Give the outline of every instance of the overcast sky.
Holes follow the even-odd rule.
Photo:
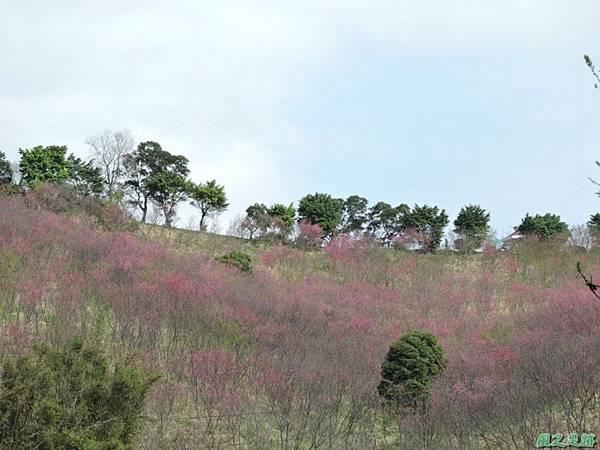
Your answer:
[[[494,228],[506,233],[526,213],[555,212],[572,224],[585,222],[591,213],[600,211],[600,201],[587,177],[600,175],[593,162],[600,157],[600,93],[582,59],[587,52],[600,63],[600,2],[596,0],[439,0],[165,1],[0,0],[0,149],[16,161],[18,149],[38,145],[66,145],[77,155],[87,157],[86,138],[105,129],[130,129],[137,141],[156,140],[167,150],[190,158],[191,178],[197,182],[215,178],[224,185],[232,203],[224,223],[254,202],[295,202],[306,193],[319,191],[342,197],[357,193],[374,202],[435,204],[446,209],[453,220],[461,205],[477,202],[490,211]],[[185,225],[189,209],[182,210],[180,225]]]

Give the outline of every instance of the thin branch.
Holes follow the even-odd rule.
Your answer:
[[[577,267],[577,271],[581,277],[584,281],[586,285],[590,290],[596,298],[600,299],[600,296],[597,291],[600,287],[600,285],[594,284],[591,275],[587,276],[583,273],[583,270],[580,262],[577,262],[576,269]]]

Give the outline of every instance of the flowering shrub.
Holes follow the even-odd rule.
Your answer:
[[[421,421],[400,423],[405,443],[426,424],[430,428],[433,448],[476,448],[484,439],[488,448],[523,448],[529,446],[542,421],[548,426],[568,423],[571,429],[593,429],[600,426],[593,409],[600,386],[600,325],[597,321],[600,305],[576,277],[575,262],[580,259],[592,276],[600,280],[600,253],[577,254],[556,246],[548,248],[521,246],[517,251],[466,256],[448,253],[430,254],[392,251],[371,246],[369,242],[340,236],[320,251],[305,252],[284,246],[248,250],[255,264],[251,273],[242,275],[213,257],[239,247],[239,241],[176,250],[134,234],[97,228],[96,222],[71,218],[34,205],[29,198],[0,197],[0,341],[4,358],[24,352],[29,342],[42,340],[55,347],[79,335],[102,344],[113,361],[133,352],[143,355],[141,362],[161,374],[144,413],[148,417],[140,448],[382,448],[399,434],[384,425],[377,388],[381,364],[390,345],[411,330],[420,329],[437,335],[447,360],[445,371],[431,385],[431,408]],[[322,233],[314,225],[300,224],[300,235],[309,248],[320,249]]]

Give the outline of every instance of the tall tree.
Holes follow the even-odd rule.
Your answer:
[[[176,208],[178,204],[186,199],[190,190],[190,182],[186,179],[187,172],[182,172],[166,170],[154,174],[148,181],[147,185],[151,192],[151,198],[163,216],[167,227],[172,227],[176,214]]]
[[[455,245],[460,249],[464,251],[472,251],[480,247],[488,235],[490,228],[489,226],[490,216],[489,212],[477,205],[468,205],[462,207],[457,217],[454,222],[455,227],[454,231],[459,236]]]
[[[523,218],[521,224],[515,228],[518,232],[531,236],[535,236],[542,240],[550,240],[557,237],[564,236],[568,236],[569,231],[566,223],[562,222],[560,216],[555,214],[547,213],[548,214],[531,216],[528,214]]]
[[[361,231],[363,230],[367,222],[368,217],[367,215],[368,201],[366,198],[355,195],[351,195],[345,201],[344,199],[342,214],[342,220],[340,226],[340,233],[349,233]]]
[[[410,212],[410,207],[405,204],[400,204],[394,208],[388,203],[380,201],[370,208],[368,214],[368,220],[367,231],[381,241],[384,246],[389,246],[396,235],[402,231],[402,217]]]
[[[100,195],[104,189],[104,179],[100,168],[94,166],[93,161],[84,161],[72,154],[66,159],[69,166],[70,176],[67,182],[70,185],[74,187],[77,192],[83,195],[94,196]]]
[[[277,203],[269,207],[267,213],[272,218],[271,222],[271,226],[278,229],[278,231],[283,237],[287,237],[291,231],[295,222],[296,215],[296,211],[292,204],[286,205]]]
[[[269,215],[268,208],[264,203],[255,203],[246,208],[246,216],[242,224],[242,229],[248,232],[249,239],[253,239],[267,232],[271,222],[271,216]]]
[[[415,205],[411,211],[402,216],[402,227],[403,231],[415,231],[426,238],[418,243],[423,246],[428,250],[432,252],[439,248],[443,235],[444,229],[447,225],[449,220],[448,216],[444,209],[440,209],[436,206],[433,207],[426,205],[421,206]]]
[[[124,156],[123,161],[127,176],[125,183],[130,204],[139,209],[142,215],[141,220],[145,223],[150,202],[154,202],[165,216],[165,221],[171,223],[175,206],[184,198],[189,186],[184,187],[184,181],[190,171],[187,167],[188,161],[184,156],[172,154],[162,149],[159,143],[150,141],[140,143],[135,151],[130,154]]]
[[[130,131],[126,130],[113,131],[105,130],[104,132],[90,137],[86,141],[91,150],[91,154],[96,166],[101,168],[106,188],[106,194],[110,197],[118,189],[120,181],[125,173],[123,164],[125,156],[133,151],[134,141]]]
[[[70,165],[66,158],[67,146],[37,146],[29,149],[18,149],[21,156],[19,165],[22,176],[22,181],[28,184],[45,181],[57,184],[63,183],[70,179],[71,175]]]
[[[332,236],[341,221],[342,217],[343,200],[331,197],[330,194],[318,193],[305,195],[300,201],[298,211],[299,221],[305,221],[311,224],[316,224],[320,226],[327,237]]]
[[[5,152],[0,151],[0,184],[8,184],[12,182],[13,176],[13,171],[10,162],[6,158]]]
[[[199,209],[201,214],[199,226],[200,229],[204,230],[206,226],[205,219],[215,216],[226,210],[229,205],[225,191],[224,186],[218,185],[215,180],[214,180],[196,185],[191,184],[190,191],[191,204]]]

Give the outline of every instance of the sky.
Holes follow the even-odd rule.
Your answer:
[[[184,155],[190,160],[191,178],[196,182],[214,179],[225,186],[231,205],[220,221],[224,232],[228,222],[252,203],[296,203],[306,193],[327,192],[338,198],[358,193],[372,202],[439,205],[454,219],[462,205],[476,203],[490,211],[492,225],[501,235],[509,232],[526,213],[557,213],[569,224],[581,224],[600,209],[600,201],[588,177],[600,177],[600,169],[593,162],[600,158],[600,92],[582,58],[587,53],[600,64],[600,3],[596,0],[455,0],[451,2],[438,0],[176,0],[170,1],[0,0],[0,149],[12,160],[18,160],[18,149],[41,145],[65,145],[78,156],[89,157],[85,139],[106,129],[129,129],[137,141],[155,140],[171,153]],[[185,226],[195,213],[191,207],[182,207],[179,224]]]

